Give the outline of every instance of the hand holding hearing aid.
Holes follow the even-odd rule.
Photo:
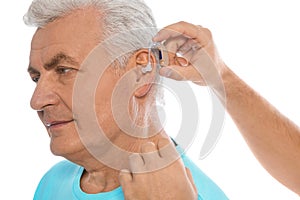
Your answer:
[[[160,75],[176,80],[188,80],[200,85],[207,85],[216,86],[218,81],[223,71],[226,67],[218,54],[212,38],[211,32],[205,28],[185,22],[179,22],[166,27],[160,31],[153,39],[154,42],[162,42],[167,50],[169,57],[169,65],[165,66],[160,69]]]

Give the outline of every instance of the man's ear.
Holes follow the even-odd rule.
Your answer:
[[[134,94],[136,98],[141,98],[148,94],[149,93],[156,78],[157,72],[156,73],[157,67],[157,65],[155,57],[151,51],[149,52],[149,49],[141,49],[135,53],[135,60],[138,72],[137,75],[137,81],[139,86],[136,90]],[[152,67],[152,71],[144,74],[142,71],[142,68],[146,68],[145,67],[150,64]],[[150,62],[149,59],[149,54],[150,52]]]

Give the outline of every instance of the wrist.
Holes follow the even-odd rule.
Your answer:
[[[208,84],[208,85],[217,96],[224,106],[225,105],[226,105],[226,95],[228,87],[228,85],[233,84],[231,83],[232,81],[233,73],[230,69],[226,64],[222,62],[223,63],[218,64],[219,67],[218,74],[214,79],[214,80],[209,83]]]

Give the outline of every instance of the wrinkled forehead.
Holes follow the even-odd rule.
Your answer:
[[[88,9],[76,10],[63,17],[57,19],[40,28],[38,28],[32,39],[31,50],[40,50],[45,49],[51,46],[59,45],[63,45],[68,48],[75,50],[73,51],[86,48],[92,48],[98,44],[102,39],[103,32],[102,31],[102,26],[100,18],[101,17],[99,12],[91,8]]]

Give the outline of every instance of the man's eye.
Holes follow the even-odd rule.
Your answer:
[[[34,76],[31,77],[31,78],[33,82],[37,83],[39,80],[40,76],[38,75]]]
[[[60,74],[65,74],[73,70],[72,68],[62,67],[57,67],[56,70],[57,73]]]

